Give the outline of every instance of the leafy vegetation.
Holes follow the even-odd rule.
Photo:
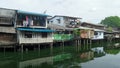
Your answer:
[[[111,17],[106,17],[105,19],[101,21],[101,24],[105,25],[109,27],[120,27],[120,17],[116,16],[109,16]]]

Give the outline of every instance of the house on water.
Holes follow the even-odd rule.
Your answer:
[[[17,19],[15,23],[15,25],[17,33],[17,42],[20,44],[33,44],[48,43],[52,43],[53,41],[52,34],[53,30],[47,29],[47,16],[49,15],[43,14],[42,14],[30,12],[23,11],[17,10],[17,17],[16,15]]]
[[[53,35],[54,41],[54,42],[58,42],[69,41],[74,39],[73,30],[73,28],[69,28],[57,25],[53,24],[48,24],[48,28],[55,31]]]
[[[17,37],[15,28],[14,27],[15,18],[16,14],[16,11],[11,9],[0,8],[0,43],[1,47],[3,45],[8,45],[6,46],[16,44],[17,40],[16,42],[17,39],[16,37]]]
[[[85,39],[92,39],[94,36],[94,32],[93,28],[84,27],[80,26],[82,27],[76,28],[73,30],[76,32],[73,32],[77,35],[74,35],[78,37],[76,38]]]
[[[104,39],[104,31],[105,33],[104,29],[105,31],[105,26],[101,24],[95,24],[84,22],[80,24],[82,25],[80,26],[91,28],[93,28],[94,32],[94,36],[93,36],[92,40],[99,40]]]
[[[104,32],[106,31],[98,29],[94,29],[94,38],[93,36],[92,40],[99,40],[104,39]]]
[[[75,27],[79,27],[81,22],[80,21],[81,18],[78,17],[66,16],[59,15],[55,15],[55,16],[49,19],[49,24],[53,24],[58,25],[65,27],[74,28]]]

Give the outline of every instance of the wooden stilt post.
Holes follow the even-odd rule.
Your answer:
[[[38,56],[40,56],[40,44],[38,44]]]
[[[14,49],[14,52],[16,52],[16,45],[17,44],[13,45]]]
[[[78,46],[77,41],[76,39],[76,46],[75,44],[76,47],[75,48],[77,52],[77,44]]]
[[[40,44],[38,44],[38,50],[40,53]]]
[[[4,55],[5,57],[6,50],[4,45]]]
[[[23,43],[21,46],[21,51],[23,54],[24,49],[23,51]]]
[[[52,53],[50,53],[52,57],[53,53],[53,43],[50,43],[50,51]]]
[[[81,45],[81,38],[80,41],[80,51],[81,49],[82,45],[81,47],[82,43]]]
[[[23,51],[23,47],[24,49],[23,44],[21,44],[21,58],[23,61],[23,52],[24,50]]]
[[[87,45],[87,51],[89,48],[88,45],[89,47],[88,43],[89,43],[87,38],[87,43],[86,47]]]
[[[85,40],[86,41],[84,38],[83,42],[84,40],[84,51],[86,47],[85,42],[86,44]]]
[[[92,40],[90,38],[90,49],[92,46]]]
[[[34,46],[34,51],[36,51],[36,49],[35,45],[32,44],[33,48]]]
[[[78,40],[78,51],[79,53],[79,49],[80,43],[78,38]]]
[[[62,42],[63,48],[63,54],[64,52],[64,41]]]
[[[79,38],[77,41],[77,47],[76,48],[78,53],[79,47],[79,40],[78,42]]]

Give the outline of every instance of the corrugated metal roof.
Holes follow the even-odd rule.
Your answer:
[[[33,28],[17,28],[17,30],[21,31],[25,31],[38,32],[54,32],[54,30],[45,29]]]
[[[98,29],[94,29],[94,31],[98,31],[105,32],[104,30]]]
[[[95,26],[99,26],[104,27],[104,25],[102,24],[97,24],[93,23],[83,22],[82,24],[81,22],[81,26],[83,24],[87,24]]]
[[[84,27],[80,26],[80,27],[76,29],[88,29],[93,30],[93,28]]]
[[[50,20],[56,17],[63,17],[76,19],[83,19],[79,17],[70,16],[58,15],[53,16],[55,17],[50,18]]]
[[[44,14],[37,13],[24,11],[20,10],[17,10],[17,13],[22,14],[30,15],[41,16],[48,16],[50,15]]]

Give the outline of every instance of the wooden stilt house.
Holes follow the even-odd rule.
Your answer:
[[[17,34],[17,42],[20,44],[34,44],[45,43],[49,43],[53,42],[52,34],[53,30],[47,29],[47,17],[48,15],[36,13],[23,11],[17,10],[17,17],[16,15],[17,19],[15,25],[16,26]]]
[[[11,9],[0,8],[0,45],[11,45],[16,43],[16,32],[14,26],[15,19],[16,11]]]
[[[66,41],[73,40],[74,36],[73,38],[74,34],[73,36],[73,28],[69,28],[57,25],[52,24],[48,24],[48,28],[53,29],[51,30],[55,30],[54,34],[53,35],[54,41]]]
[[[78,28],[74,28],[74,31],[76,31],[75,34],[77,38],[80,37],[78,38],[85,39],[90,39],[94,37],[94,30],[91,28],[84,27],[80,27]]]

